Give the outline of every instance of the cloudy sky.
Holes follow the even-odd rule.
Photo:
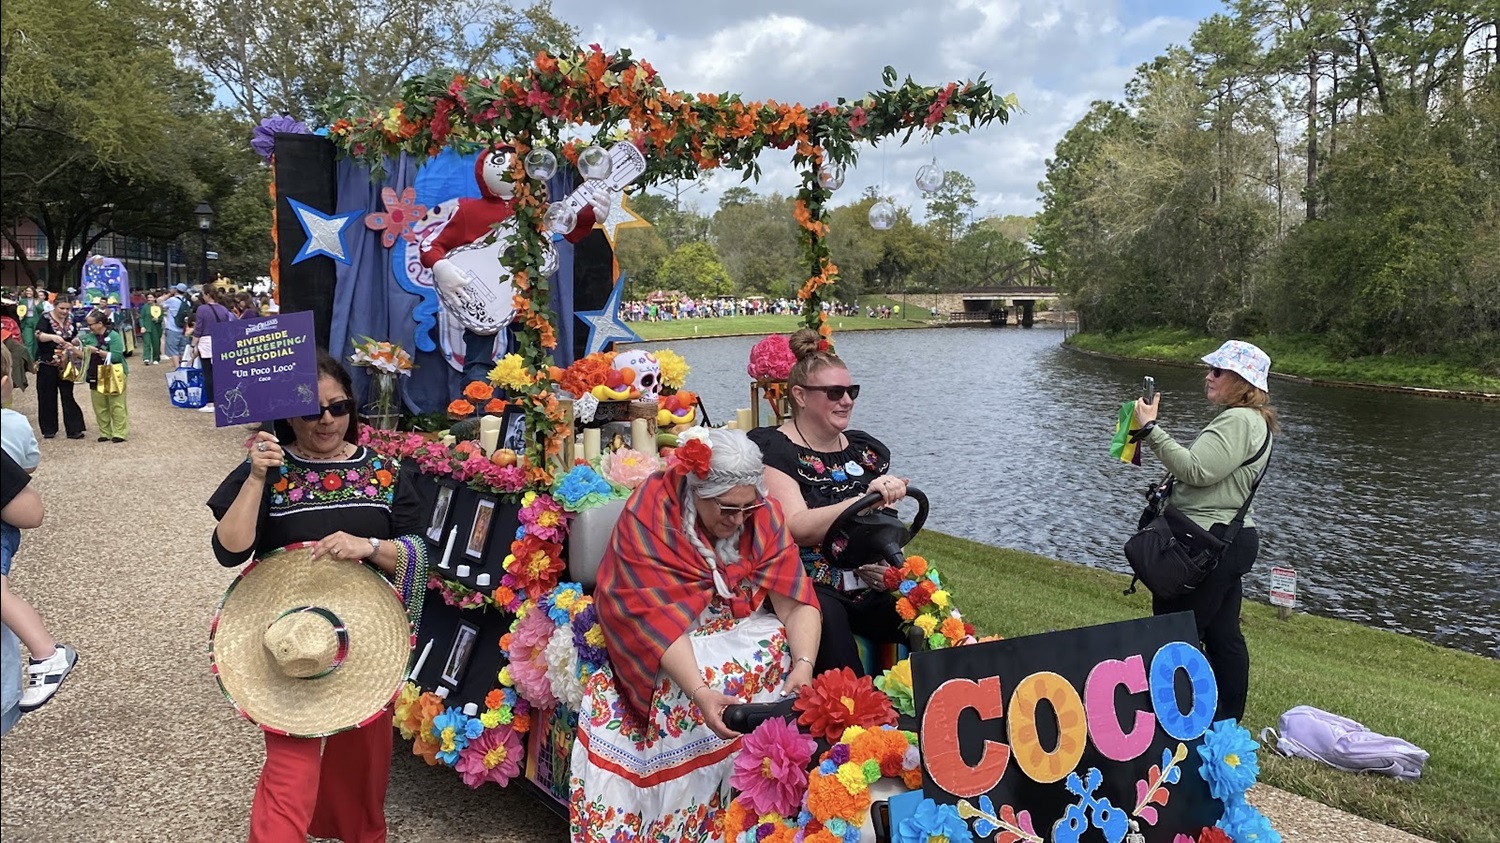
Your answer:
[[[752,0],[745,2],[662,0],[553,0],[553,13],[579,28],[582,42],[627,48],[657,68],[667,88],[696,92],[739,92],[747,99],[815,104],[842,96],[852,100],[881,87],[880,73],[887,64],[925,86],[985,76],[1000,94],[1016,93],[1023,110],[1008,123],[921,143],[916,135],[906,147],[865,148],[839,195],[851,202],[868,186],[876,184],[921,215],[921,194],[912,181],[919,166],[935,155],[945,168],[961,170],[977,183],[978,214],[1032,214],[1040,210],[1038,184],[1056,144],[1096,98],[1118,98],[1136,66],[1187,40],[1200,19],[1223,9],[1220,0],[807,0]],[[758,192],[794,191],[797,180],[787,154],[764,155]],[[719,172],[693,201],[711,211],[723,190],[739,182],[733,174]]]

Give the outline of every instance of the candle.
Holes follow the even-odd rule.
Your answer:
[[[492,455],[498,445],[500,434],[501,418],[493,415],[487,415],[480,419],[480,435],[479,439],[482,451],[487,456]]]
[[[456,438],[452,435],[444,435],[441,441],[441,444],[446,447],[450,447],[450,448],[456,444]]]
[[[410,673],[408,678],[415,679],[424,665],[433,645],[433,641],[429,640],[425,646]]]
[[[656,443],[649,433],[648,421],[643,418],[636,418],[631,420],[631,447],[635,450],[645,453],[652,454],[656,453]]]
[[[601,452],[600,431],[598,428],[585,428],[583,431],[583,455],[586,461],[592,462],[599,457]]]
[[[441,699],[446,699],[449,694],[449,689],[445,686],[439,686],[434,692],[435,696]]]
[[[751,409],[746,408],[741,408],[736,411],[736,421],[738,429],[747,431],[753,428]]]
[[[476,703],[470,702],[463,707],[463,712],[466,716],[473,717],[477,716],[478,712],[478,707]]]
[[[456,532],[457,528],[455,525],[450,531],[443,555],[437,567],[446,570],[450,567],[450,558],[456,539]]]
[[[469,565],[465,564],[461,564],[457,566],[456,573],[458,577],[463,578],[469,576],[471,569]]]
[[[491,582],[491,578],[489,573],[481,573],[475,578],[476,586],[481,587],[485,587],[489,586]]]

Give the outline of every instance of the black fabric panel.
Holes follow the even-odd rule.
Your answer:
[[[574,313],[599,310],[604,307],[611,294],[615,282],[614,267],[614,254],[603,231],[595,228],[583,241],[574,245],[574,300],[572,309]],[[588,327],[575,319],[575,329],[573,347],[573,360],[584,356],[588,339]]]
[[[313,311],[317,347],[326,350],[329,340],[336,281],[336,263],[324,254],[293,264],[293,260],[308,238],[287,200],[292,198],[324,213],[334,213],[337,195],[334,145],[326,138],[314,135],[277,133],[275,137],[274,177],[277,197],[277,237],[280,281],[279,304],[282,312]]]

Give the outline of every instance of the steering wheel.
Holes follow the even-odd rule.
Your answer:
[[[898,567],[904,562],[903,547],[920,532],[927,518],[929,507],[928,497],[918,487],[907,485],[906,496],[918,502],[918,512],[909,526],[901,522],[894,510],[886,508],[865,512],[883,500],[881,493],[870,492],[845,509],[830,526],[822,542],[824,559],[833,567],[843,570],[853,570],[878,558]]]

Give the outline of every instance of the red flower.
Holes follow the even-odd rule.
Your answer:
[[[696,474],[700,479],[707,476],[710,467],[711,449],[705,442],[697,439],[692,439],[680,446],[675,451],[675,458],[689,470]]]
[[[883,585],[886,590],[893,591],[899,587],[903,579],[901,570],[893,566],[885,568],[883,579]]]
[[[1216,826],[1205,827],[1198,837],[1198,843],[1233,843],[1232,838],[1222,829]]]
[[[325,490],[332,492],[341,488],[343,484],[342,478],[336,473],[331,472],[324,475],[322,478],[321,484]]]
[[[812,735],[834,742],[839,741],[847,727],[856,725],[867,728],[882,725],[897,725],[897,715],[888,697],[876,690],[870,677],[856,677],[852,670],[846,667],[836,671],[828,671],[815,678],[812,684],[797,697],[795,707],[800,713],[798,722],[808,727]]]

